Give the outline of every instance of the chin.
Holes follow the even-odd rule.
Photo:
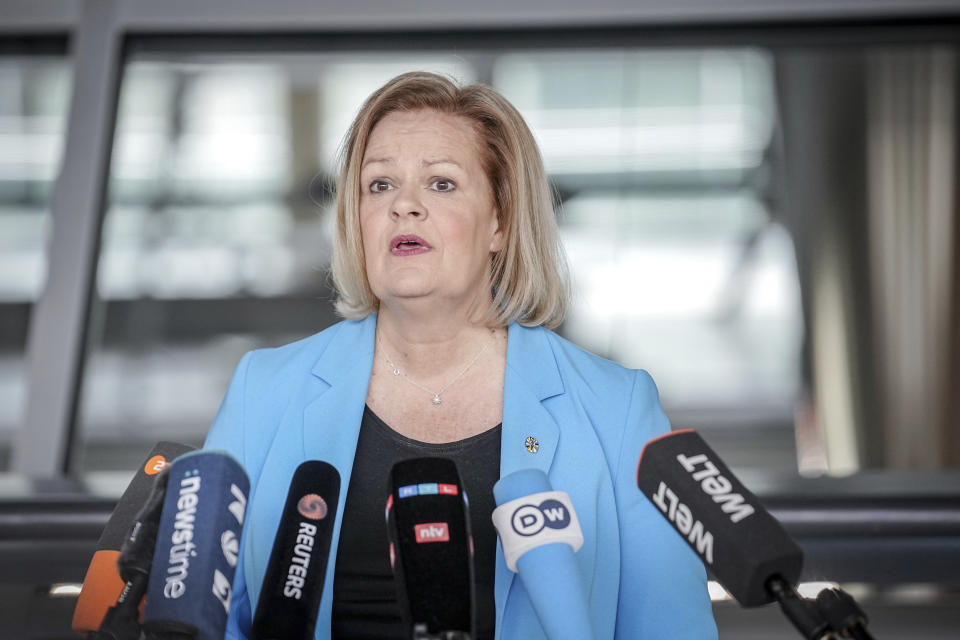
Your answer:
[[[389,286],[374,289],[374,293],[378,299],[382,300],[401,299],[414,299],[428,296],[435,289],[423,282],[397,281],[389,282]]]

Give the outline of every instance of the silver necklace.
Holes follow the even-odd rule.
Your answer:
[[[398,366],[393,362],[387,354],[382,341],[378,333],[377,339],[387,363],[391,369],[394,376],[401,376],[412,385],[428,393],[433,397],[431,401],[434,406],[441,406],[441,395],[452,385],[470,370],[470,369],[493,341],[493,337],[495,330],[491,328],[491,336],[465,367],[458,374],[439,390],[435,392],[412,379],[407,374],[402,372]]]

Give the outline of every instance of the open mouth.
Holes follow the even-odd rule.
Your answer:
[[[400,235],[393,238],[390,244],[391,252],[396,255],[401,254],[407,255],[413,253],[419,253],[431,249],[430,245],[420,237],[415,235]]]

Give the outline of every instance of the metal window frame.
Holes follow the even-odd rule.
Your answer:
[[[349,4],[325,0],[166,0],[0,0],[0,38],[63,35],[70,36],[74,79],[62,167],[51,204],[53,231],[49,247],[47,284],[31,315],[27,349],[28,396],[13,455],[13,471],[37,477],[61,476],[69,471],[81,374],[86,346],[120,78],[128,37],[154,38],[162,46],[163,39],[187,35],[222,37],[267,34],[280,37],[329,35],[333,40],[357,36],[370,43],[387,33],[394,43],[400,34],[446,34],[455,40],[463,33],[478,40],[510,33],[545,34],[547,30],[577,32],[577,42],[602,41],[610,29],[644,34],[643,42],[670,44],[670,35],[693,29],[706,30],[705,41],[717,41],[716,27],[782,27],[808,29],[812,24],[885,26],[895,30],[910,22],[931,25],[938,19],[955,28],[960,20],[960,2],[954,0],[787,0],[677,0],[667,3],[656,0],[491,0],[486,3],[451,4],[448,0],[424,0],[415,4],[381,0],[355,0]]]

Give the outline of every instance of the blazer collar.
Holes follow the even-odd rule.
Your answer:
[[[339,471],[341,480],[338,509],[335,516],[334,535],[329,552],[331,558],[336,558],[343,515],[372,367],[376,316],[372,315],[360,321],[341,322],[330,330],[336,331],[310,371],[318,379],[318,386],[313,398],[304,408],[302,430],[305,459],[323,460],[331,464]],[[330,629],[331,621],[335,564],[332,560],[328,565],[317,622],[317,629]]]
[[[504,389],[500,474],[501,478],[521,469],[536,468],[548,474],[559,444],[561,430],[544,404],[545,400],[563,393],[564,389],[554,352],[551,346],[548,331],[542,328],[528,328],[515,323],[510,326]],[[515,576],[506,566],[501,543],[498,537],[494,590],[498,640],[502,636],[505,607]]]
[[[305,408],[303,430],[305,451],[308,459],[326,460],[339,469],[344,485],[348,484],[373,363],[376,316],[371,315],[360,321],[347,321],[336,326],[336,333],[312,368],[312,373],[323,382],[312,402]],[[342,498],[346,495],[344,486],[341,491]]]
[[[340,506],[345,502],[373,362],[376,322],[376,315],[372,314],[361,321],[340,323],[336,332],[312,369],[312,374],[326,384],[304,411],[303,435],[306,458],[327,460],[341,472]],[[548,331],[538,327],[525,327],[514,323],[509,326],[507,357],[504,385],[500,473],[500,478],[522,469],[537,468],[548,474],[561,438],[559,426],[542,402],[565,392]],[[496,619],[502,622],[507,598],[515,575],[506,566],[498,538],[495,584]],[[329,626],[332,576],[328,574],[319,619]],[[339,533],[343,508],[338,510],[335,530]],[[336,554],[336,547],[332,545],[331,554]]]
[[[510,326],[504,389],[503,423],[501,447],[501,477],[522,469],[535,468],[548,473],[555,454],[559,438],[559,428],[551,415],[542,404],[544,400],[563,393],[564,389],[553,350],[549,341],[549,332],[541,328],[524,327],[515,323]]]

